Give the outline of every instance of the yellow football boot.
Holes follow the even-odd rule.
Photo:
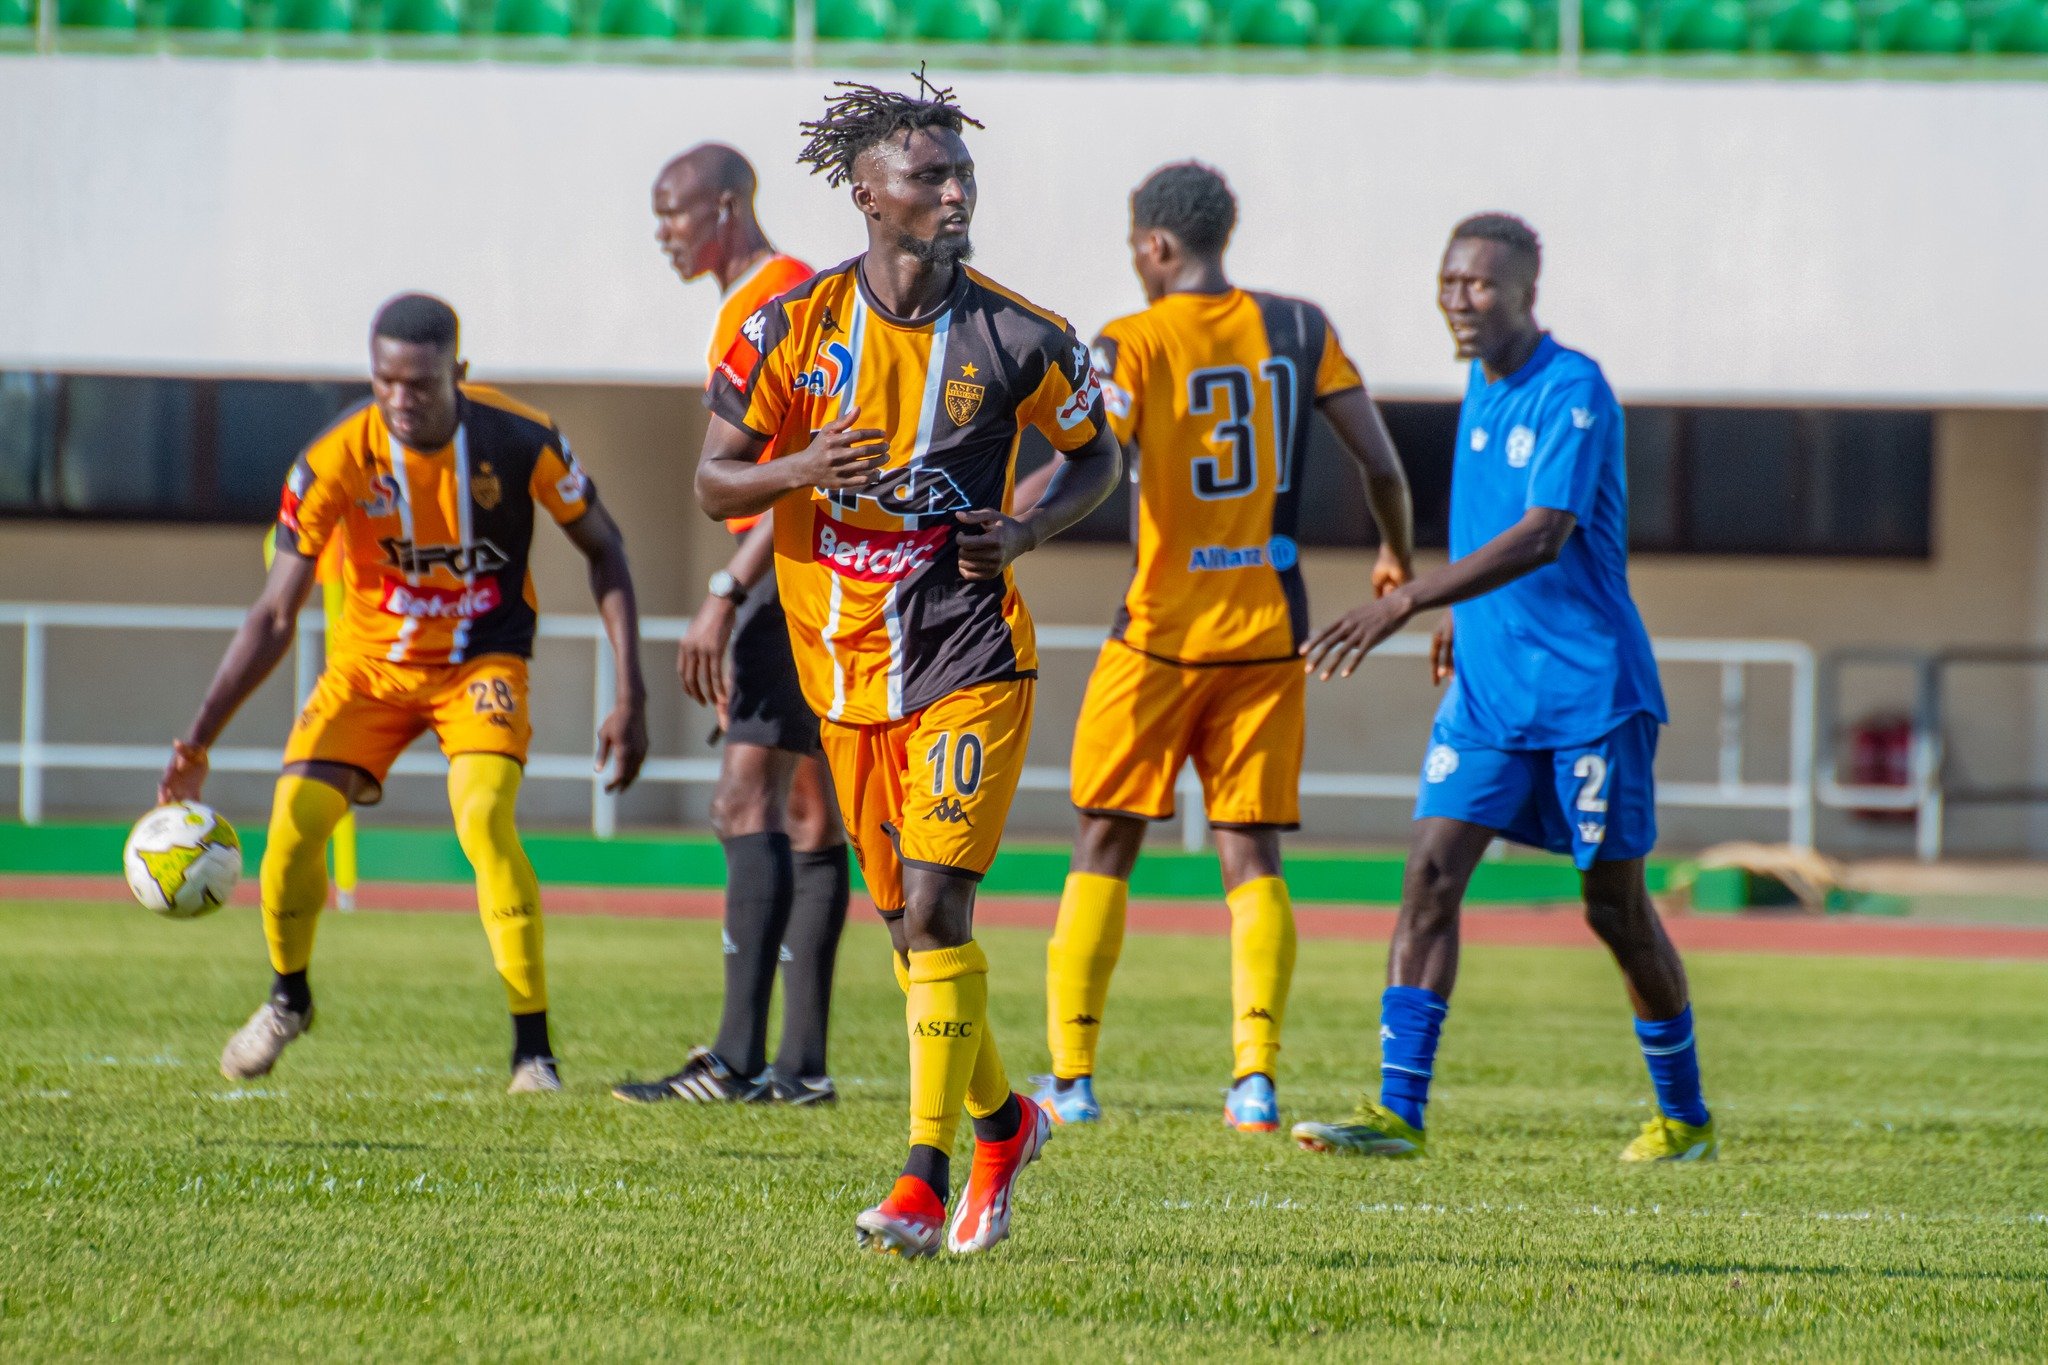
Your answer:
[[[1705,1125],[1694,1126],[1667,1117],[1659,1113],[1645,1123],[1640,1133],[1622,1152],[1620,1159],[1625,1162],[1686,1162],[1715,1160],[1718,1155],[1718,1139],[1711,1117]]]
[[[1293,1126],[1291,1133],[1297,1144],[1305,1150],[1395,1158],[1415,1158],[1425,1154],[1426,1138],[1423,1131],[1412,1127],[1398,1115],[1372,1100],[1362,1098],[1351,1120],[1336,1123],[1300,1122]]]

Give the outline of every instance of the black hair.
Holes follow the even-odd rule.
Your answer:
[[[1459,222],[1453,229],[1450,240],[1473,239],[1496,242],[1525,258],[1529,264],[1532,280],[1540,275],[1542,250],[1539,236],[1524,219],[1505,213],[1490,212],[1473,215]]]
[[[964,126],[984,127],[960,108],[950,87],[939,88],[926,81],[922,65],[914,75],[920,93],[909,95],[855,82],[834,82],[834,90],[841,92],[828,98],[824,117],[799,126],[810,137],[798,155],[798,162],[826,175],[828,184],[837,187],[849,181],[859,154],[896,134],[920,129],[941,128],[958,134]]]
[[[1191,252],[1203,256],[1219,256],[1227,244],[1236,223],[1237,207],[1235,197],[1221,173],[1195,160],[1165,165],[1148,176],[1131,195],[1133,225],[1140,229],[1158,228],[1171,232]]]
[[[444,347],[452,351],[458,347],[459,324],[456,312],[448,303],[434,296],[422,293],[405,293],[388,300],[378,311],[373,322],[372,337]]]

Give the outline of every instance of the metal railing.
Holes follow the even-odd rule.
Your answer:
[[[1790,843],[1808,847],[1814,831],[1815,665],[1811,649],[1789,641],[1664,639],[1652,643],[1661,666],[1718,668],[1720,683],[1716,772],[1713,781],[1661,781],[1657,793],[1664,806],[1781,811]],[[20,818],[38,824],[44,817],[43,777],[52,770],[159,772],[166,758],[165,746],[55,742],[47,738],[48,639],[58,629],[170,630],[232,632],[246,614],[239,608],[17,603],[0,603],[0,627],[19,627],[23,640],[20,740],[0,745],[0,766],[18,768]],[[1751,780],[1744,775],[1744,743],[1749,713],[1748,670],[1753,667],[1783,668],[1790,693],[1786,779],[1780,782]],[[1417,771],[1410,767],[1391,772],[1305,772],[1300,787],[1303,797],[1412,801]],[[591,788],[591,830],[606,839],[617,830],[617,797],[605,791],[588,754],[535,753],[526,764],[528,778],[585,782]],[[537,633],[541,639],[585,641],[593,647],[596,723],[608,712],[615,686],[614,662],[598,617],[543,616]],[[309,695],[321,665],[322,613],[312,609],[301,613],[293,666],[297,700]],[[720,771],[717,759],[651,756],[641,772],[641,782],[711,785]],[[1184,846],[1199,849],[1207,835],[1199,785],[1191,767],[1182,772],[1177,792]],[[232,745],[211,750],[211,769],[226,772],[273,772],[280,761],[280,749]],[[1097,627],[1039,626],[1036,637],[1041,652],[1094,652],[1107,636]],[[1020,777],[1023,790],[1064,793],[1069,787],[1066,766],[1029,765]],[[647,617],[640,621],[643,641],[676,643],[688,628],[687,617]],[[394,774],[435,774],[447,767],[437,752],[407,752],[393,765]],[[1404,633],[1379,646],[1375,657],[1426,658],[1428,639]]]
[[[2032,783],[1981,785],[1965,782],[1949,763],[1946,705],[1951,674],[1960,669],[1994,667],[2048,668],[2048,650],[2025,647],[1970,646],[1931,650],[1896,647],[1858,647],[1831,651],[1824,659],[1819,677],[1818,710],[1821,744],[1815,795],[1829,808],[1874,811],[1911,811],[1915,817],[1915,852],[1924,863],[1940,860],[1944,850],[1947,807],[1952,804],[2005,805],[2048,804],[2048,786]],[[1842,679],[1849,669],[1875,667],[1911,670],[1913,681],[1908,779],[1904,785],[1844,782],[1838,777]]]

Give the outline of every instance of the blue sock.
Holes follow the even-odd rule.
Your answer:
[[[1380,1103],[1418,1130],[1424,1127],[1424,1114],[1440,1030],[1448,1009],[1448,1001],[1432,991],[1419,987],[1389,986],[1382,994],[1381,1031],[1382,1073]]]
[[[1663,1021],[1635,1020],[1635,1029],[1649,1071],[1661,1114],[1696,1127],[1708,1122],[1708,1112],[1702,1096],[1691,1009],[1689,1005],[1678,1017]]]

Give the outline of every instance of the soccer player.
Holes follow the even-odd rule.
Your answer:
[[[515,830],[515,808],[532,728],[526,695],[537,604],[527,565],[536,507],[544,508],[583,554],[617,666],[618,696],[597,734],[597,767],[616,763],[607,791],[628,787],[644,762],[647,741],[635,602],[621,533],[550,418],[486,387],[466,383],[455,312],[437,297],[406,293],[380,308],[370,333],[372,399],[341,417],[302,453],[287,478],[278,519],[276,557],[261,595],[238,632],[161,779],[158,800],[198,799],[207,773],[207,749],[289,649],[323,550],[340,540],[345,606],[336,646],[289,734],[260,873],[263,926],[275,975],[270,995],[223,1050],[221,1072],[237,1080],[264,1075],[314,1020],[308,968],[327,887],[325,852],[330,833],[353,804],[375,804],[394,759],[421,733],[432,729],[450,763],[448,789],[458,839],[475,872],[480,913],[512,1013],[512,1093],[558,1091],[562,1087],[548,1032],[540,888]]]
[[[1279,1123],[1273,1076],[1295,954],[1293,915],[1280,861],[1280,832],[1297,826],[1305,721],[1305,676],[1297,651],[1306,635],[1306,601],[1294,533],[1312,422],[1320,411],[1362,469],[1381,543],[1371,585],[1380,593],[1408,580],[1412,533],[1408,484],[1381,417],[1323,311],[1303,300],[1239,289],[1227,279],[1222,259],[1238,214],[1234,195],[1216,170],[1188,161],[1158,169],[1131,196],[1133,262],[1150,307],[1108,324],[1093,348],[1111,425],[1122,442],[1136,444],[1137,556],[1132,580],[1090,680],[1073,744],[1072,798],[1080,813],[1075,852],[1048,952],[1047,1031],[1055,1070],[1035,1096],[1059,1122],[1093,1121],[1100,1113],[1092,1088],[1101,1018],[1124,935],[1127,885],[1150,822],[1173,818],[1175,781],[1187,760],[1196,764],[1217,846],[1231,923],[1234,1070],[1224,1116],[1239,1131],[1272,1132]]]
[[[1439,303],[1462,359],[1471,361],[1458,432],[1451,497],[1450,564],[1350,612],[1315,635],[1304,648],[1311,669],[1349,676],[1363,656],[1420,611],[1457,604],[1432,639],[1432,681],[1450,678],[1423,766],[1410,851],[1381,1010],[1382,1074],[1379,1102],[1363,1100],[1350,1122],[1297,1124],[1293,1134],[1305,1148],[1398,1157],[1422,1155],[1433,1058],[1458,968],[1460,903],[1470,875],[1495,835],[1572,857],[1581,872],[1587,920],[1624,973],[1658,1109],[1621,1155],[1625,1161],[1712,1160],[1719,1144],[1702,1096],[1685,971],[1647,895],[1643,861],[1656,842],[1653,761],[1666,706],[1648,638],[1627,587],[1627,514],[1622,411],[1595,361],[1556,342],[1534,319],[1541,246],[1526,222],[1501,214],[1480,214],[1455,226],[1440,268]]]
[[[865,879],[891,933],[907,1003],[911,1113],[909,1157],[888,1196],[855,1220],[862,1246],[908,1256],[985,1250],[1008,1234],[1012,1184],[1050,1135],[1050,1119],[1010,1087],[988,1021],[987,962],[971,931],[975,889],[995,853],[1025,759],[1037,665],[1031,620],[1011,578],[1010,563],[1083,517],[1113,491],[1121,462],[1085,349],[1064,322],[966,267],[977,183],[958,104],[921,80],[917,97],[841,82],[800,157],[835,186],[846,184],[868,230],[868,250],[782,296],[749,319],[717,369],[697,491],[706,514],[726,518],[775,509],[775,563],[799,669]],[[1006,516],[1023,427],[1034,426],[1070,458],[1035,507]],[[974,1119],[975,1165],[948,1228],[949,1157],[962,1105]]]
[[[694,701],[717,708],[724,746],[711,815],[727,864],[724,924],[724,1004],[719,1030],[710,1047],[693,1047],[680,1070],[658,1081],[620,1083],[612,1094],[628,1102],[770,1100],[799,1105],[832,1103],[837,1097],[827,1069],[827,1027],[834,969],[851,890],[846,840],[819,747],[817,719],[803,700],[773,573],[772,515],[727,520],[739,543],[728,565],[715,574],[679,650],[678,668],[684,690]],[[707,368],[724,358],[742,322],[770,300],[811,276],[810,266],[773,248],[755,215],[756,172],[739,151],[714,143],[691,148],[663,167],[652,192],[659,244],[684,282],[712,274],[723,294],[711,337]],[[784,1024],[774,1066],[767,1066],[765,1034],[779,956],[784,984]]]

